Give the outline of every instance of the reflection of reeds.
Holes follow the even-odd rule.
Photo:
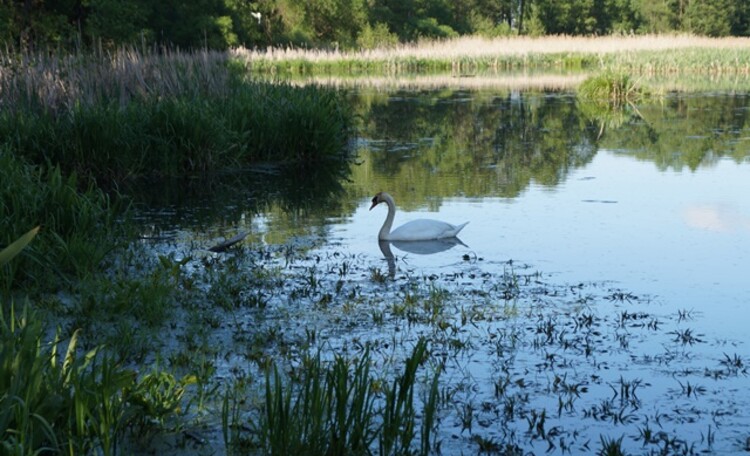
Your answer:
[[[444,88],[463,89],[485,89],[483,88],[526,90],[552,90],[573,89],[586,77],[586,73],[567,74],[499,73],[466,76],[451,74],[375,76],[371,77],[313,76],[299,80],[303,85],[311,83],[336,87],[364,87],[380,89],[440,89]]]

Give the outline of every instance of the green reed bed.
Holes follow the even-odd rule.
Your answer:
[[[292,60],[267,60],[260,56],[249,62],[248,67],[252,73],[301,75],[318,74],[357,74],[380,75],[410,73],[453,72],[498,72],[512,70],[586,70],[607,68],[611,70],[635,75],[692,74],[750,74],[750,49],[689,49],[623,51],[615,53],[577,52],[509,54],[505,55],[424,57],[406,56],[395,56],[367,59],[354,55],[343,55],[337,59],[317,60],[313,58],[306,59],[298,57]]]
[[[603,72],[603,73],[589,77],[580,84],[577,95],[580,99],[596,102],[600,102],[607,103],[615,107],[624,105],[629,102],[631,103],[639,100],[646,96],[646,91],[636,83],[634,79],[625,74],[610,72]]]
[[[610,54],[602,56],[601,65],[616,72],[650,76],[663,75],[710,75],[717,76],[730,74],[739,75],[750,75],[750,48],[746,47],[725,49],[719,48],[689,48],[677,50],[642,50],[635,52],[623,52]]]
[[[297,88],[290,85],[250,82],[244,79],[241,68],[225,54],[210,52],[188,53],[124,50],[117,53],[73,56],[4,55],[0,89],[4,94],[0,115],[0,135],[11,149],[37,163],[49,162],[105,182],[143,176],[178,176],[238,167],[260,161],[267,161],[309,164],[320,160],[345,158],[350,119],[337,93],[316,87]]]
[[[687,35],[660,35],[626,36],[611,35],[602,37],[582,37],[560,36],[499,38],[490,40],[479,37],[463,37],[446,40],[427,40],[395,46],[354,51],[277,48],[261,50],[236,49],[232,51],[237,58],[245,62],[252,72],[263,74],[357,74],[384,75],[396,73],[435,72],[498,72],[508,70],[590,70],[607,69],[634,75],[685,74],[748,74],[750,70],[750,48],[743,38],[716,39]]]
[[[378,76],[396,74],[462,72],[463,73],[486,72],[497,72],[528,69],[541,70],[577,70],[595,67],[601,61],[594,55],[571,53],[549,54],[534,53],[525,55],[512,55],[449,57],[430,57],[396,56],[370,60],[355,56],[343,56],[338,60],[321,60],[298,58],[287,60],[268,60],[261,57],[246,62],[249,73],[261,75],[284,75],[288,76],[329,74],[334,75],[359,75]]]

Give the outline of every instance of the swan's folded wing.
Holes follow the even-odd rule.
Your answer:
[[[388,239],[398,241],[415,241],[437,239],[441,239],[455,237],[458,233],[468,222],[458,226],[453,225],[442,221],[427,219],[418,219],[402,225],[391,232]]]

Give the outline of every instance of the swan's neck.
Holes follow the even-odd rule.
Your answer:
[[[381,240],[388,240],[392,226],[394,220],[396,208],[393,200],[388,194],[384,199],[388,207],[388,211],[387,216],[383,225],[380,230],[378,237]]]

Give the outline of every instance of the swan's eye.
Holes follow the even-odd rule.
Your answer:
[[[379,203],[378,196],[379,195],[377,195],[373,197],[371,201],[373,204],[377,204]]]

